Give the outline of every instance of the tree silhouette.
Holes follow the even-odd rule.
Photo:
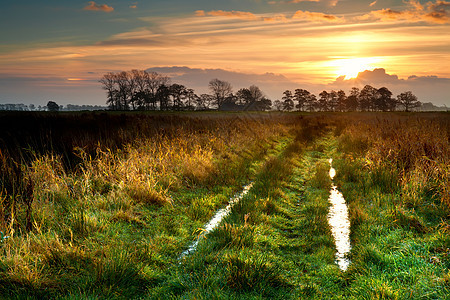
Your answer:
[[[316,95],[312,94],[311,94],[307,97],[306,101],[305,106],[306,104],[306,108],[309,112],[313,112],[318,106],[318,103]]]
[[[309,98],[311,94],[310,92],[304,89],[296,89],[294,93],[294,100],[298,102],[297,103],[296,107],[299,111],[303,111]]]
[[[347,97],[344,91],[343,90],[339,90],[337,93],[337,110],[342,112],[346,110],[346,105]]]
[[[230,83],[225,81],[222,81],[216,78],[216,79],[211,80],[209,83],[209,87],[212,92],[219,110],[220,109],[225,101],[232,93],[232,87]]]
[[[329,107],[329,102],[330,94],[326,91],[322,91],[319,95],[320,99],[319,97],[318,102],[319,110],[323,111],[327,111]]]
[[[116,81],[116,77],[114,73],[111,72],[106,74],[101,78],[99,82],[103,84],[102,88],[107,91],[107,103],[111,109],[115,110],[119,109],[120,106],[117,100],[117,96]]]
[[[292,111],[294,108],[293,96],[291,91],[290,90],[286,90],[283,94],[284,96],[282,97],[283,103],[283,110],[288,111]]]
[[[374,104],[376,97],[376,96],[378,90],[371,86],[367,85],[360,91],[359,96],[359,105],[361,110],[363,111],[374,110]]]
[[[173,101],[173,106],[172,106],[174,110],[181,110],[183,106],[187,91],[185,86],[178,84],[172,84],[169,88],[169,92],[172,97]]]
[[[417,98],[411,91],[407,91],[407,92],[402,93],[399,95],[397,97],[399,104],[403,106],[404,107],[406,112],[408,112],[412,109],[420,106],[421,105],[420,100],[419,102]]]
[[[378,89],[376,94],[374,103],[377,110],[386,111],[395,109],[396,103],[395,99],[392,98],[392,92],[388,89],[385,87],[381,87],[383,88]]]
[[[48,101],[47,106],[48,111],[52,112],[56,112],[59,111],[60,107],[59,106],[56,102],[52,101]]]
[[[274,103],[274,108],[278,111],[282,111],[283,109],[283,103],[279,100],[275,100]]]
[[[237,100],[237,104],[240,105],[247,105],[251,103],[253,99],[250,89],[245,88],[241,88],[236,94]]]

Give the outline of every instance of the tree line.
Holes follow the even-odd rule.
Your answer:
[[[241,88],[235,94],[229,82],[216,79],[212,79],[208,86],[211,93],[198,95],[193,90],[183,85],[171,82],[169,77],[153,72],[142,70],[130,70],[132,71],[111,72],[104,75],[99,81],[107,94],[107,105],[112,110],[205,110],[209,109],[228,110],[244,110],[267,111],[273,108],[280,111],[366,111],[394,111],[402,107],[407,111],[420,107],[421,103],[410,91],[402,93],[395,98],[389,88],[383,87],[378,89],[368,85],[361,89],[353,87],[347,97],[343,90],[327,92],[323,91],[317,96],[304,89],[297,89],[293,92],[289,90],[285,91],[281,100],[272,101],[266,97],[259,87],[253,85],[248,88]]]
[[[25,104],[21,103],[17,104],[11,103],[4,104],[0,104],[0,111],[53,111],[51,112],[60,111],[90,111],[105,110],[108,108],[104,106],[94,105],[79,105],[75,104],[59,105],[55,102],[50,100],[47,104],[43,106],[39,105],[37,106],[33,104]]]
[[[170,82],[170,78],[154,72],[149,72],[142,70],[132,70],[114,73],[112,72],[106,74],[99,80],[107,94],[107,103],[110,109],[115,110],[204,110],[208,109],[231,110],[242,110],[247,109],[264,111],[271,109],[272,103],[257,86],[252,85],[248,88],[243,88],[233,94],[233,89],[230,83],[218,79],[214,79],[209,82],[209,88],[212,94],[203,94],[197,95],[194,90],[180,84]]]
[[[402,108],[406,111],[410,111],[415,108],[420,107],[421,103],[413,93],[409,91],[399,94],[396,98],[392,97],[393,93],[386,87],[382,87],[378,89],[368,85],[361,89],[353,87],[347,97],[343,90],[327,92],[323,91],[317,96],[304,89],[297,89],[293,92],[287,89],[283,94],[282,100],[276,100],[273,107],[277,110],[291,111],[295,109],[301,111],[384,111],[394,111]]]

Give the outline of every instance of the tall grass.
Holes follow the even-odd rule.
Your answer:
[[[447,228],[450,220],[449,183],[450,149],[450,120],[447,114],[389,115],[367,118],[364,122],[351,124],[344,129],[339,139],[339,149],[343,154],[344,159],[336,161],[337,180],[349,205],[353,248],[351,253],[352,263],[348,272],[353,277],[348,294],[358,299],[416,299],[423,298],[446,299],[450,291],[447,280],[450,263],[448,253],[450,242]]]
[[[0,230],[9,237],[0,242],[0,258],[2,285],[0,295],[25,297],[34,291],[37,297],[54,297],[61,294],[76,295],[83,291],[86,297],[95,295],[111,298],[126,298],[144,294],[147,286],[152,286],[173,263],[199,227],[245,183],[255,176],[255,168],[264,157],[268,148],[278,143],[296,121],[296,117],[272,116],[266,114],[248,115],[194,115],[190,116],[116,115],[112,114],[82,121],[99,125],[99,132],[83,131],[72,123],[77,118],[83,119],[83,115],[34,116],[48,125],[40,134],[51,134],[55,124],[67,126],[65,133],[60,127],[50,141],[51,146],[41,145],[33,149],[41,140],[28,144],[29,138],[17,137],[14,143],[1,147]],[[75,131],[68,145],[57,146],[60,136],[66,142]],[[114,120],[110,130],[118,136],[110,134],[104,120]],[[139,250],[141,244],[146,244],[145,249]],[[32,133],[35,128],[24,128]]]

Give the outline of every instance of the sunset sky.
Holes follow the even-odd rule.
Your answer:
[[[351,86],[370,83],[377,87],[386,86],[395,92],[411,90],[418,95],[421,101],[450,106],[450,11],[450,1],[413,1],[391,0],[364,1],[348,0],[170,0],[135,1],[14,0],[1,2],[0,8],[0,103],[31,103],[43,105],[50,99],[62,104],[105,104],[106,97],[98,81],[105,72],[126,70],[158,68],[199,92],[207,92],[208,76],[221,75],[232,82],[235,89],[240,88],[239,84],[258,84],[274,101],[287,88],[308,88],[313,92],[342,88],[347,92]],[[366,69],[372,72],[362,73],[359,79],[353,78]]]

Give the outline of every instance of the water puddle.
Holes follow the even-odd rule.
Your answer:
[[[183,252],[180,256],[180,260],[181,259],[195,251],[201,239],[203,238],[210,232],[218,226],[224,217],[230,213],[232,207],[242,199],[249,191],[253,185],[253,182],[244,187],[241,193],[235,195],[234,197],[230,198],[230,201],[226,207],[217,211],[213,217],[203,228],[201,233],[198,237],[196,241],[190,245],[188,249]]]
[[[350,225],[348,209],[344,198],[341,192],[338,191],[333,182],[330,192],[329,201],[331,204],[330,210],[328,215],[328,219],[335,242],[337,251],[336,254],[336,261],[339,267],[342,271],[346,271],[351,261],[345,256],[351,251],[350,236]],[[329,177],[333,180],[336,174],[335,170],[332,166],[332,158],[329,159],[330,166]]]

